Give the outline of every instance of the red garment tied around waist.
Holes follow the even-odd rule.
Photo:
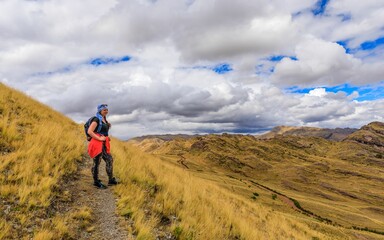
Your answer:
[[[107,153],[111,154],[110,153],[110,140],[107,136],[105,142],[97,140],[93,138],[90,141],[88,147],[88,153],[91,158],[93,158],[102,153],[103,144],[105,144]],[[100,136],[99,134],[98,136]]]

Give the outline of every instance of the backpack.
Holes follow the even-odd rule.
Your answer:
[[[87,141],[89,141],[93,138],[88,134],[88,130],[90,126],[93,119],[98,117],[94,116],[89,119],[88,120],[84,125],[84,129]],[[95,129],[97,133],[99,133],[101,129],[101,125],[99,121],[97,124],[97,125],[96,129]]]

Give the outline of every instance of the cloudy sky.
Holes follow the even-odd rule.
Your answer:
[[[109,120],[113,123],[112,135],[123,139],[148,134],[181,133],[198,134],[215,132],[258,133],[279,125],[333,127],[359,127],[373,121],[384,121],[384,1],[370,0],[140,0],[121,1],[114,0],[0,0],[0,81],[25,93],[63,113],[78,122],[83,122],[96,112],[97,103],[108,103],[110,110]]]

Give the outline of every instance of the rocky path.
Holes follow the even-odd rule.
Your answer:
[[[74,207],[78,209],[86,208],[91,210],[92,213],[91,226],[86,227],[86,229],[80,230],[78,234],[79,239],[107,240],[111,239],[116,240],[134,239],[134,236],[128,234],[127,227],[123,227],[124,223],[119,217],[116,211],[116,199],[113,193],[113,186],[110,186],[106,189],[98,189],[92,185],[93,181],[91,172],[92,160],[88,157],[83,160],[85,161],[81,166],[76,180],[71,187],[71,192],[73,193]],[[107,183],[107,176],[105,170],[105,163],[103,160],[100,167],[100,178],[103,183]]]

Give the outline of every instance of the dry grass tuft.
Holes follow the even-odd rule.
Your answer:
[[[85,229],[87,231],[92,231],[92,223],[94,219],[92,211],[89,207],[82,207],[76,211],[73,212],[71,216],[72,216],[72,220],[73,218],[76,222],[76,225],[80,226],[81,229]]]
[[[42,230],[40,231],[35,235],[34,240],[50,240],[54,239],[54,233],[48,230]]]

